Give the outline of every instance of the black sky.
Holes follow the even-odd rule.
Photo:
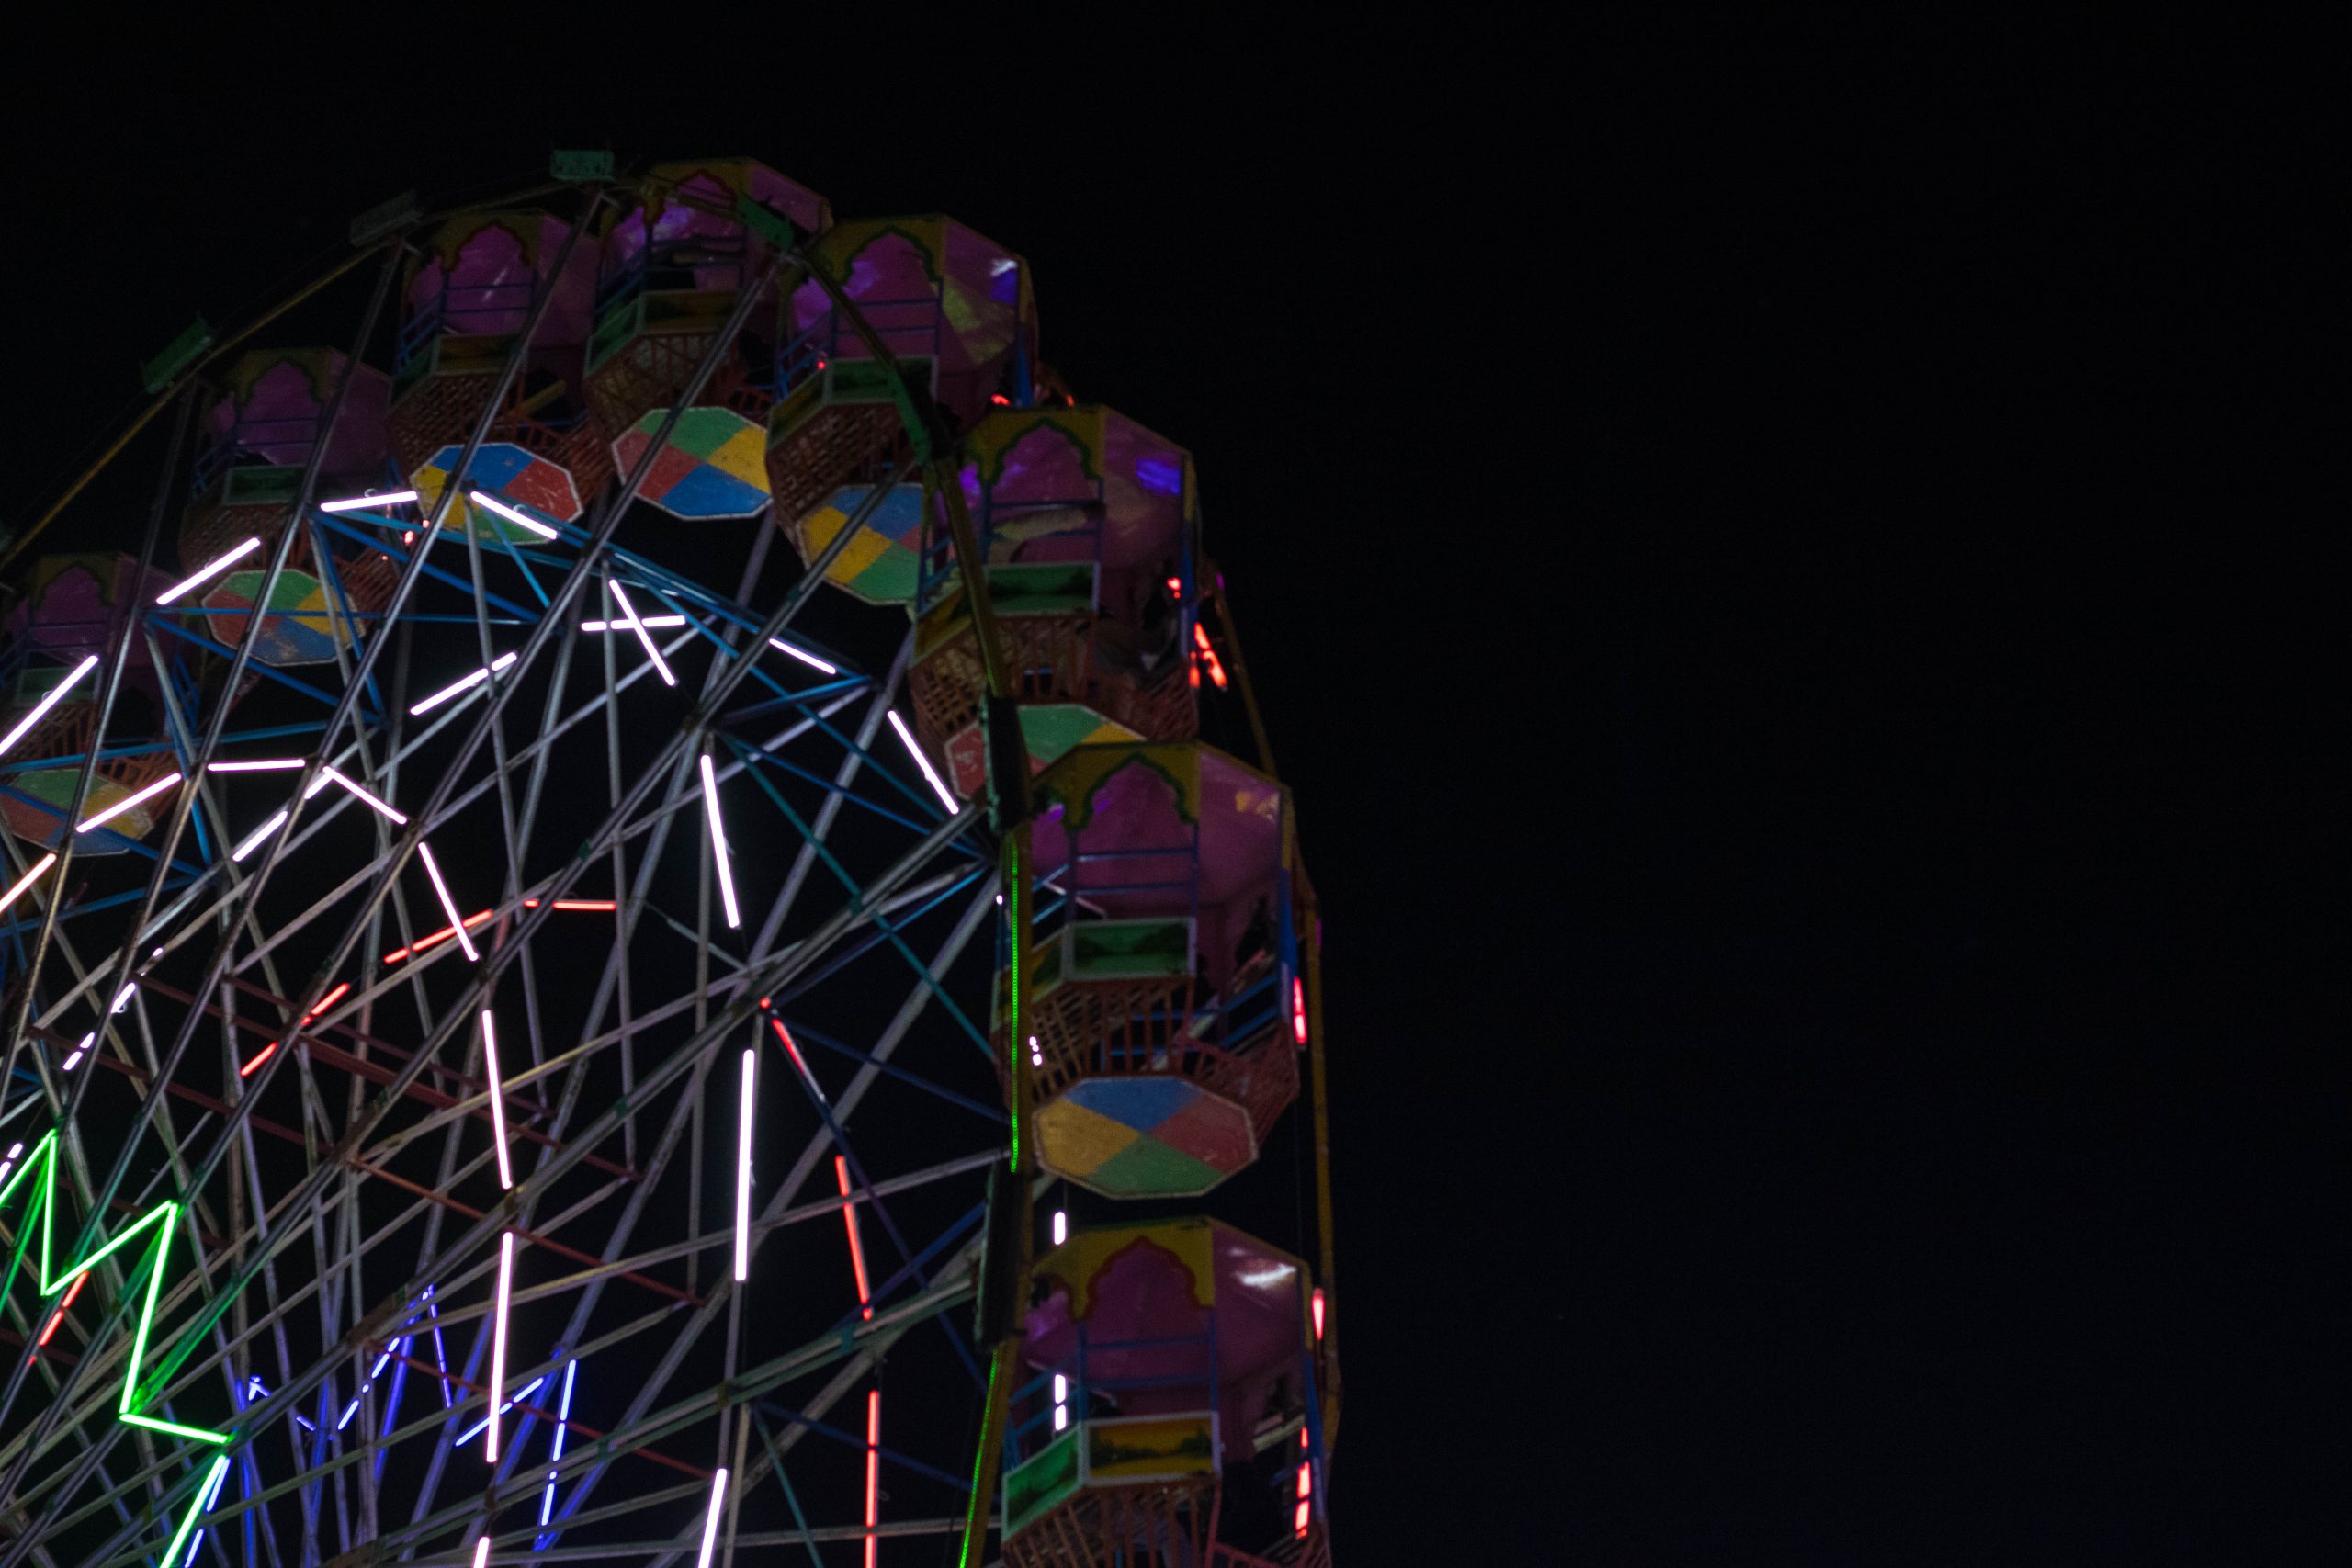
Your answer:
[[[357,39],[301,50],[211,28],[135,71],[96,45],[11,101],[16,475],[6,522],[137,394],[133,368],[201,310],[232,322],[338,250],[349,216],[411,185],[431,198],[532,176],[551,144],[758,155],[830,196],[839,214],[947,210],[1032,260],[1048,356],[1077,387],[1189,445],[1327,916],[1348,1400],[1333,1499],[1341,1562],[1838,1564],[2302,1561],[2301,1515],[2343,1426],[2299,1348],[2343,1244],[2289,1217],[2339,1177],[2341,1070],[2302,1067],[2342,1029],[2320,955],[2340,952],[2344,919],[2312,809],[2341,705],[2321,708],[2340,525],[2283,481],[2297,451],[2340,439],[2341,405],[2289,401],[2271,374],[2295,350],[2249,328],[2282,284],[2258,239],[2298,197],[2279,156],[2301,135],[2298,99],[2246,92],[2285,46],[2176,24],[1975,31],[1723,22],[1470,41],[1363,17],[1291,48],[1192,15],[1066,56],[1016,22],[823,49],[749,17],[640,64],[604,24],[510,73],[522,40],[401,45]]]

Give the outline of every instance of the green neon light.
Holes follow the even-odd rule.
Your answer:
[[[984,1407],[980,1441],[976,1447],[975,1462],[967,1522],[959,1550],[958,1568],[969,1568],[972,1553],[979,1540],[984,1537],[989,1500],[982,1495],[979,1485],[987,1448],[990,1438],[998,1373],[1003,1358],[1001,1347],[991,1357],[987,1398]]]
[[[1011,1047],[1013,1055],[1010,1104],[1010,1168],[1016,1175],[1020,1168],[1021,1121],[1026,1077],[1027,1044],[1022,1023],[1022,981],[1028,934],[1020,902],[1027,891],[1022,886],[1021,857],[1017,844],[1009,840],[1004,846],[1006,895],[1012,953],[1008,990]]]
[[[221,1454],[215,1457],[191,1500],[190,1506],[161,1558],[162,1568],[172,1568],[187,1542],[203,1511],[205,1501],[231,1461],[229,1454]]]
[[[169,1247],[183,1208],[174,1200],[161,1202],[91,1253],[62,1270],[52,1269],[58,1132],[54,1128],[40,1140],[14,1178],[0,1189],[0,1208],[40,1168],[41,1180],[0,1295],[12,1284],[36,1227],[39,1233],[38,1288],[44,1299],[61,1294],[77,1278],[150,1232],[146,1253],[130,1273],[135,1290],[140,1268],[146,1273],[138,1323],[118,1405],[118,1416],[127,1424],[202,1443],[226,1444],[232,1435],[184,1425],[143,1414],[157,1391],[140,1388],[140,1371],[146,1356],[159,1303]]]

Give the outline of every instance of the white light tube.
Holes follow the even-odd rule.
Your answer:
[[[918,765],[925,780],[941,800],[944,807],[952,818],[960,810],[951,793],[939,777],[897,710],[893,708],[888,713],[889,722]]]
[[[364,803],[398,824],[405,825],[409,818],[331,765],[323,767],[323,775],[343,786],[346,791]]]
[[[200,1517],[212,1509],[231,1465],[230,1455],[217,1456],[213,1462],[200,1499],[191,1512],[191,1518]],[[182,1562],[181,1568],[192,1568],[200,1551],[205,1531],[199,1528],[194,1532],[187,1555]]]
[[[608,584],[616,601],[623,612],[627,624],[634,631],[665,684],[675,687],[676,680],[640,618],[635,611],[619,581],[614,579]]]
[[[232,862],[240,862],[264,842],[277,829],[288,820],[290,812],[281,809],[262,825],[240,845],[232,851]]]
[[[0,894],[0,911],[4,911],[24,894],[33,882],[55,862],[58,856],[53,852],[46,854],[17,882],[4,894]]]
[[[182,775],[175,771],[78,825],[75,832],[85,833],[128,812],[136,807],[181,783]]]
[[[553,1428],[551,1464],[560,1464],[568,1424],[569,1407],[577,1362],[576,1358],[567,1362],[558,1414]],[[556,1469],[551,1468],[543,1493],[540,1525],[543,1529],[550,1520],[558,1477]]]
[[[770,646],[827,674],[838,673],[837,667],[806,651],[776,638],[769,638]]]
[[[207,764],[207,771],[212,773],[228,773],[297,770],[306,765],[302,758],[238,761],[214,761]]]
[[[549,539],[560,538],[559,531],[532,518],[511,506],[476,489],[469,492],[472,502],[488,509],[495,513]]]
[[[330,513],[375,508],[416,502],[419,498],[418,491],[403,491],[377,495],[369,495],[319,503],[317,510]]]
[[[497,1163],[502,1189],[510,1191],[514,1186],[508,1150],[508,1137],[503,1107],[503,1085],[497,1053],[493,1014],[485,1008],[481,1015],[491,1110],[496,1147]]]
[[[1068,1216],[1066,1211],[1057,1210],[1053,1215],[1052,1227],[1052,1245],[1058,1247],[1064,1244],[1068,1237]]]
[[[514,662],[519,654],[511,651],[494,660],[489,667],[472,673],[440,692],[432,694],[413,705],[409,711],[412,716],[417,716],[457,696],[477,684],[488,679],[491,674]]]
[[[728,1471],[722,1466],[715,1472],[709,1506],[697,1560],[697,1568],[710,1568],[719,1519],[719,1512],[728,1478]]]
[[[224,571],[236,561],[260,548],[261,541],[257,536],[248,539],[187,579],[164,591],[154,602],[160,605],[169,604],[177,597]]]
[[[502,1416],[530,1396],[545,1382],[543,1377],[526,1384],[502,1402],[499,1407]],[[489,1418],[487,1416],[462,1431],[452,1443],[452,1447],[462,1447],[483,1431]]]
[[[87,656],[39,702],[0,741],[0,754],[5,754],[53,706],[63,698],[67,692],[99,661],[96,655]]]
[[[639,624],[649,628],[672,628],[682,627],[687,624],[687,619],[684,615],[643,616]],[[602,620],[592,620],[581,623],[580,630],[588,634],[628,629],[628,623]]]
[[[468,933],[464,918],[457,909],[428,845],[419,840],[418,852],[438,897],[454,931],[455,938],[469,962],[478,962],[480,956]]]
[[[740,912],[729,862],[728,846],[722,821],[712,761],[707,751],[699,759],[700,773],[706,807],[706,812],[726,922],[730,930],[740,929]]]
[[[499,1434],[498,1416],[502,1396],[506,1355],[508,1306],[511,1295],[514,1258],[514,1234],[510,1231],[502,1233],[501,1263],[494,1306],[492,1359],[489,1390],[490,1415],[486,1425],[485,1461],[495,1463]]]
[[[489,1537],[485,1536],[478,1540],[473,1561],[472,1568],[485,1568],[488,1563],[491,1542]]]
[[[737,1207],[733,1278],[739,1284],[748,1280],[751,1220],[752,1133],[757,1057],[755,1049],[746,1049],[742,1055],[739,1115],[738,1165],[736,1186]]]

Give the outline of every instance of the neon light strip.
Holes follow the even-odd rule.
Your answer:
[[[648,628],[673,628],[687,625],[687,618],[682,615],[644,616],[639,624]],[[585,633],[598,633],[628,629],[628,623],[601,620],[581,622],[580,630]]]
[[[88,1279],[88,1270],[74,1276],[72,1285],[35,1342],[35,1351],[46,1348]]]
[[[332,766],[327,764],[322,771],[322,776],[331,779],[362,802],[398,824],[406,825],[408,818]]]
[[[427,844],[419,840],[418,852],[437,896],[455,931],[455,937],[469,962],[479,962],[479,953],[466,933],[465,922],[458,911]]]
[[[239,1077],[249,1077],[262,1066],[276,1052],[281,1042],[272,1041],[252,1060],[238,1069]]]
[[[665,685],[674,687],[677,683],[674,676],[629,601],[622,585],[616,579],[608,583],[616,602],[622,609],[628,624],[637,636]]]
[[[490,1102],[502,1190],[512,1190],[514,1185],[507,1145],[508,1138],[503,1106],[503,1087],[497,1054],[493,1014],[485,1009],[481,1015]]]
[[[489,1537],[485,1536],[478,1540],[474,1555],[472,1568],[485,1568],[488,1563],[491,1542]]]
[[[501,1406],[501,1414],[510,1411],[542,1385],[544,1378],[533,1380],[503,1401]],[[461,1447],[482,1430],[490,1418],[486,1416],[458,1435],[453,1441],[452,1447]]]
[[[499,1434],[498,1416],[500,1413],[506,1357],[508,1304],[511,1297],[514,1259],[514,1234],[510,1231],[502,1233],[501,1263],[494,1306],[492,1359],[489,1388],[490,1415],[486,1418],[485,1461],[495,1463]]]
[[[419,493],[413,491],[404,491],[346,499],[319,503],[317,510],[330,513],[382,507],[412,502],[419,501]]]
[[[216,1455],[197,1499],[173,1536],[161,1559],[164,1568],[171,1568],[175,1562],[184,1568],[194,1562],[197,1547],[200,1545],[200,1532],[195,1532],[196,1522],[209,1508],[231,1464],[231,1455]],[[197,1546],[190,1546],[191,1533],[198,1535]],[[181,1552],[183,1546],[189,1546],[187,1557],[183,1560]]]
[[[96,1041],[96,1032],[94,1031],[83,1037],[62,1065],[62,1071],[70,1072],[77,1066]]]
[[[1326,1299],[1322,1288],[1317,1288],[1312,1291],[1310,1301],[1311,1314],[1315,1337],[1318,1342],[1323,1338],[1326,1312]]]
[[[1303,992],[1303,979],[1294,976],[1292,992],[1293,1025],[1295,1043],[1303,1046],[1307,1043],[1308,1034],[1307,1013]]]
[[[552,1442],[551,1466],[543,1495],[540,1526],[543,1529],[550,1521],[557,1483],[556,1465],[560,1465],[567,1427],[574,1376],[578,1363],[575,1359],[567,1362]]]
[[[24,894],[33,882],[57,860],[57,854],[51,852],[46,854],[16,884],[4,894],[0,894],[0,911],[4,911]]]
[[[124,814],[148,800],[172,788],[181,782],[183,776],[176,770],[157,782],[137,792],[105,810],[77,825],[75,832],[86,833]]]
[[[839,672],[837,667],[806,651],[776,638],[770,638],[769,646],[817,669],[822,673],[834,674]]]
[[[1066,1375],[1056,1373],[1053,1380],[1053,1429],[1057,1432],[1066,1429],[1069,1418],[1067,1400],[1068,1394],[1068,1382]]]
[[[707,822],[726,921],[730,930],[740,929],[740,912],[729,861],[728,851],[711,757],[706,751],[698,760]]]
[[[291,770],[302,768],[305,764],[303,758],[241,761],[215,761],[207,764],[208,773],[230,773]]]
[[[1068,1235],[1068,1216],[1066,1211],[1057,1210],[1054,1213],[1052,1221],[1052,1245],[1058,1247],[1066,1242]]]
[[[498,658],[486,669],[476,671],[440,692],[430,695],[413,705],[409,711],[412,716],[418,716],[439,705],[455,697],[489,678],[491,674],[514,662],[519,654],[511,652]]]
[[[904,745],[918,765],[925,780],[941,800],[944,808],[952,818],[959,809],[953,795],[938,776],[928,758],[918,745],[899,714],[894,708],[888,711],[888,719]]]
[[[814,1089],[817,1086],[813,1075],[784,1025],[781,1020],[771,1015],[769,1021],[797,1067]],[[821,1089],[817,1089],[819,1100],[823,1100]]]
[[[96,656],[89,655],[84,660],[0,739],[0,754],[4,754],[29,731],[48,711],[62,699],[70,689],[98,662]]]
[[[457,934],[457,927],[445,927],[419,940],[410,947],[403,947],[385,955],[383,963],[390,964],[420,953],[448,940]],[[486,908],[463,921],[464,929],[470,930],[492,919],[496,911]]]
[[[127,985],[119,991],[108,1010],[110,1015],[119,1015],[136,993],[136,985]]]
[[[241,862],[263,843],[275,830],[287,822],[290,813],[286,809],[279,809],[232,852],[232,862]]]
[[[714,1474],[712,1490],[697,1561],[697,1568],[710,1568],[719,1519],[719,1511],[728,1478],[728,1471],[722,1466]]]
[[[870,1321],[872,1317],[868,1275],[862,1249],[862,1243],[845,1157],[836,1154],[834,1162],[853,1266],[854,1282],[864,1319]]]
[[[187,579],[164,591],[154,602],[159,605],[166,605],[184,593],[224,571],[233,563],[261,547],[261,541],[257,536],[248,539]]]
[[[878,1522],[880,1393],[878,1387],[869,1391],[865,1476],[865,1568],[876,1568],[878,1541],[876,1528]]]
[[[514,523],[529,529],[546,538],[556,539],[560,537],[559,530],[543,524],[511,506],[478,490],[468,492],[472,502]]]
[[[448,940],[456,934],[456,928],[445,927],[416,941],[413,945],[397,949],[384,955],[382,963],[392,964],[420,953]],[[557,899],[552,906],[558,911],[581,912],[614,912],[619,908],[616,900],[579,899]],[[486,909],[468,918],[463,923],[464,929],[470,931],[492,919],[497,912],[493,909]],[[536,898],[527,898],[523,901],[525,908],[537,908],[541,901]]]
[[[441,1390],[445,1399],[445,1408],[453,1407],[455,1401],[447,1368],[445,1344],[437,1319],[437,1306],[432,1300],[433,1286],[427,1285],[423,1295],[428,1317],[431,1322]]]
[[[734,1246],[734,1280],[739,1283],[748,1280],[751,1218],[752,1134],[755,1096],[757,1050],[746,1049],[742,1055],[740,1095],[738,1163],[736,1189],[737,1209]]]

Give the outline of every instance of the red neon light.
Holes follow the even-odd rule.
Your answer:
[[[856,1289],[864,1320],[871,1321],[873,1315],[867,1274],[854,1205],[851,1199],[850,1180],[844,1156],[835,1155],[834,1161],[839,1190],[843,1200],[842,1208]]]
[[[319,1017],[352,988],[349,981],[339,984],[308,1011],[303,1016],[301,1022],[306,1024]],[[273,1041],[249,1063],[240,1067],[238,1071],[241,1077],[248,1077],[261,1066],[277,1049],[280,1042]]]
[[[1172,576],[1164,580],[1170,593],[1181,596],[1182,591],[1181,578]]]
[[[456,928],[443,928],[408,946],[384,955],[383,963],[391,964],[422,953],[454,937]],[[556,899],[552,907],[559,911],[611,912],[617,910],[617,901],[606,899]],[[492,919],[496,910],[486,909],[466,919],[463,925],[469,931]],[[524,899],[524,908],[536,909],[541,901],[536,898]]]
[[[1310,1301],[1311,1315],[1315,1337],[1318,1342],[1323,1338],[1326,1312],[1325,1293],[1321,1288],[1317,1288],[1312,1291]],[[1302,1447],[1305,1440],[1305,1435],[1302,1431]]]
[[[1296,1479],[1296,1496],[1303,1501],[1311,1496],[1312,1483],[1312,1461],[1303,1461],[1298,1465]]]
[[[1300,1430],[1300,1447],[1302,1450],[1307,1450],[1309,1446],[1308,1432],[1303,1425]]]
[[[1295,1506],[1294,1530],[1295,1539],[1304,1539],[1308,1532],[1311,1506],[1308,1502],[1301,1501]]]
[[[456,928],[443,928],[408,947],[401,948],[385,955],[383,962],[387,964],[394,963],[421,953],[431,947],[451,939],[456,935]],[[492,919],[495,911],[487,909],[465,919],[464,927],[469,930]]]
[[[36,1340],[36,1350],[47,1346],[88,1278],[87,1270],[75,1277],[66,1294]]]
[[[865,1523],[866,1529],[865,1540],[865,1568],[875,1568],[878,1543],[876,1528],[878,1522],[879,1423],[880,1393],[876,1388],[870,1391],[868,1406]]]
[[[797,1069],[813,1082],[813,1077],[790,1035],[780,1020],[771,1016],[770,1022]]]
[[[1220,690],[1225,689],[1227,683],[1227,676],[1204,628],[1195,621],[1193,628],[1199,660],[1205,665],[1213,683]]]
[[[997,406],[1010,406],[1010,400],[1007,395],[1001,393],[991,394],[990,402]]]
[[[1307,1043],[1308,1035],[1307,1014],[1303,993],[1303,979],[1294,976],[1292,1005],[1294,1032],[1296,1043],[1303,1046]]]

